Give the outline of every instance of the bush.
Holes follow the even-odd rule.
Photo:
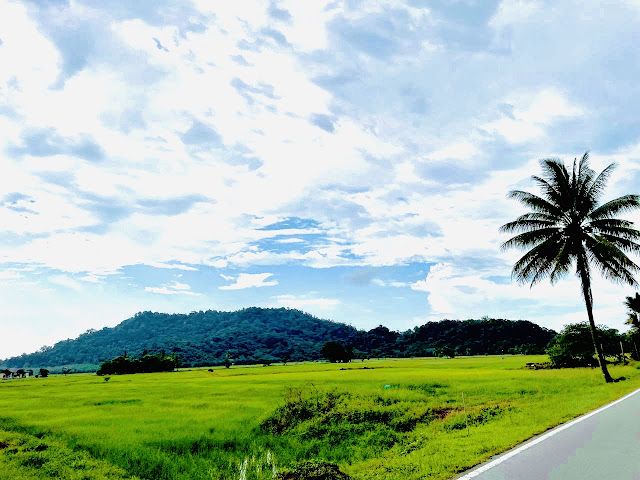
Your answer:
[[[339,470],[338,466],[327,462],[314,462],[310,461],[301,463],[292,470],[281,473],[277,476],[277,480],[350,480],[351,477]]]

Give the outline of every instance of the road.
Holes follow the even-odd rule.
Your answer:
[[[617,401],[560,426],[474,468],[457,477],[458,480],[615,480],[640,480],[640,388]]]

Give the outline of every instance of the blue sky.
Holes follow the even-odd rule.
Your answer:
[[[640,191],[640,65],[637,52],[640,28],[640,2],[630,0],[603,7],[600,2],[418,0],[377,2],[345,1],[110,1],[0,1],[0,266],[0,325],[12,334],[0,336],[0,358],[31,351],[90,329],[112,326],[142,310],[178,312],[206,309],[230,310],[250,306],[291,307],[366,329],[382,324],[399,331],[442,318],[496,317],[531,320],[554,329],[586,318],[579,288],[573,276],[553,286],[522,287],[511,281],[510,269],[519,252],[501,252],[499,227],[524,211],[505,195],[512,188],[534,189],[528,177],[539,172],[538,159],[555,155],[568,162],[590,149],[594,169],[618,161],[606,198]],[[596,279],[594,285],[596,321],[624,330],[624,298],[634,291]]]

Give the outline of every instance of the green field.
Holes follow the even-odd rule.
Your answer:
[[[341,365],[324,363],[206,369],[168,373],[113,376],[109,380],[88,374],[0,382],[0,458],[4,479],[57,478],[81,479],[120,478],[172,479],[265,479],[303,459],[324,459],[336,464],[355,479],[445,479],[483,460],[557,424],[595,408],[640,387],[640,370],[633,365],[611,367],[612,376],[627,378],[615,384],[605,384],[598,369],[532,370],[523,368],[526,362],[544,361],[546,357],[500,356],[447,359],[372,360]]]

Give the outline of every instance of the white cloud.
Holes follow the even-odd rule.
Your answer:
[[[431,312],[431,319],[451,318],[456,319],[478,318],[485,315],[495,318],[504,318],[533,320],[542,325],[559,331],[565,324],[586,321],[586,310],[581,296],[579,281],[571,274],[552,286],[548,280],[531,287],[527,284],[522,286],[515,282],[497,283],[487,278],[492,275],[465,271],[451,264],[436,264],[431,268],[427,278],[416,282],[410,288],[426,292]],[[595,275],[591,283],[594,299],[594,314],[597,323],[601,323],[626,331],[623,301],[628,288],[613,284]]]
[[[563,94],[555,88],[546,88],[541,91],[520,93],[516,92],[504,98],[504,104],[512,106],[514,110],[508,115],[504,115],[499,119],[485,124],[480,127],[487,132],[501,135],[512,143],[519,143],[529,141],[541,137],[546,133],[546,129],[559,119],[565,117],[575,117],[587,113],[580,106],[570,104]]]
[[[415,289],[414,287],[415,283],[413,284],[407,282],[391,281],[385,281],[379,278],[375,278],[370,282],[377,286],[383,287],[404,288],[409,287]]]
[[[450,144],[433,152],[428,155],[429,159],[440,160],[449,160],[453,159],[460,160],[468,164],[479,151],[477,145],[467,140],[462,140],[462,141]]]
[[[95,288],[110,296],[124,266],[147,266],[184,272],[181,282],[167,283],[162,271],[139,303],[131,302],[130,309],[152,302],[162,308],[191,308],[191,276],[227,274],[224,290],[271,286],[272,295],[288,295],[283,278],[301,267],[348,270],[350,266],[395,268],[405,264],[438,263],[424,284],[387,273],[398,281],[376,281],[378,288],[428,288],[430,310],[465,317],[485,314],[553,317],[540,306],[554,304],[569,319],[572,287],[530,290],[501,284],[518,252],[500,252],[499,226],[522,212],[518,204],[504,199],[511,187],[530,189],[529,175],[540,172],[536,158],[554,156],[570,159],[590,147],[594,166],[619,161],[609,192],[622,195],[635,188],[640,177],[640,150],[636,137],[636,76],[628,61],[636,52],[637,9],[630,4],[603,9],[597,2],[571,2],[545,7],[538,1],[504,0],[488,23],[456,21],[453,29],[444,28],[457,13],[441,8],[410,7],[400,1],[350,7],[342,3],[278,1],[291,17],[280,20],[268,16],[268,2],[193,2],[202,15],[175,11],[171,19],[145,18],[144,8],[123,21],[108,2],[87,7],[74,1],[53,17],[40,2],[28,5],[0,0],[0,103],[1,223],[0,261],[5,262],[0,279],[5,296],[36,289],[36,273],[54,271],[52,295],[73,294],[80,298]],[[281,298],[281,303],[321,309],[348,303],[330,287],[316,294]],[[81,50],[68,51],[59,34],[70,24],[84,28],[88,37]],[[604,311],[615,311],[620,291],[603,285],[595,297]],[[312,221],[313,227],[267,230],[263,228],[293,216]],[[257,268],[274,273],[229,275],[226,268]],[[79,69],[57,84],[72,55]],[[18,277],[5,268],[17,265],[38,270]],[[203,29],[183,29],[197,19],[203,22]],[[262,301],[254,288],[245,301]],[[424,312],[407,311],[406,318],[422,317]],[[150,280],[136,278],[134,284],[148,285]],[[640,222],[640,211],[629,216]]]
[[[0,281],[14,280],[22,278],[22,273],[21,275],[18,271],[10,270],[2,270],[4,271],[0,271]]]
[[[233,290],[250,288],[255,287],[265,287],[278,285],[277,280],[266,280],[274,275],[270,273],[250,274],[246,274],[242,273],[235,277],[230,276],[220,275],[226,280],[231,281],[235,281],[235,283],[219,287],[220,290]]]
[[[79,280],[80,280],[91,283],[103,283],[104,281],[104,277],[99,276],[90,274],[79,278]]]
[[[158,294],[167,295],[190,295],[192,296],[201,295],[200,293],[196,293],[191,291],[191,286],[189,285],[175,281],[170,284],[167,284],[160,287],[145,287],[145,291]]]
[[[52,275],[48,277],[48,281],[51,283],[69,288],[74,290],[77,292],[83,292],[83,285],[72,278],[66,275]]]
[[[187,265],[177,264],[169,264],[161,262],[149,262],[148,265],[156,268],[167,269],[175,269],[187,271],[198,271],[198,268],[192,267]]]
[[[497,28],[525,22],[531,18],[535,14],[542,11],[542,5],[539,1],[521,0],[503,0],[500,4],[496,12],[489,22],[490,25]]]
[[[275,297],[279,305],[287,307],[306,310],[313,309],[325,310],[332,309],[341,304],[340,300],[333,298],[316,297],[307,295],[298,296],[287,294]]]

